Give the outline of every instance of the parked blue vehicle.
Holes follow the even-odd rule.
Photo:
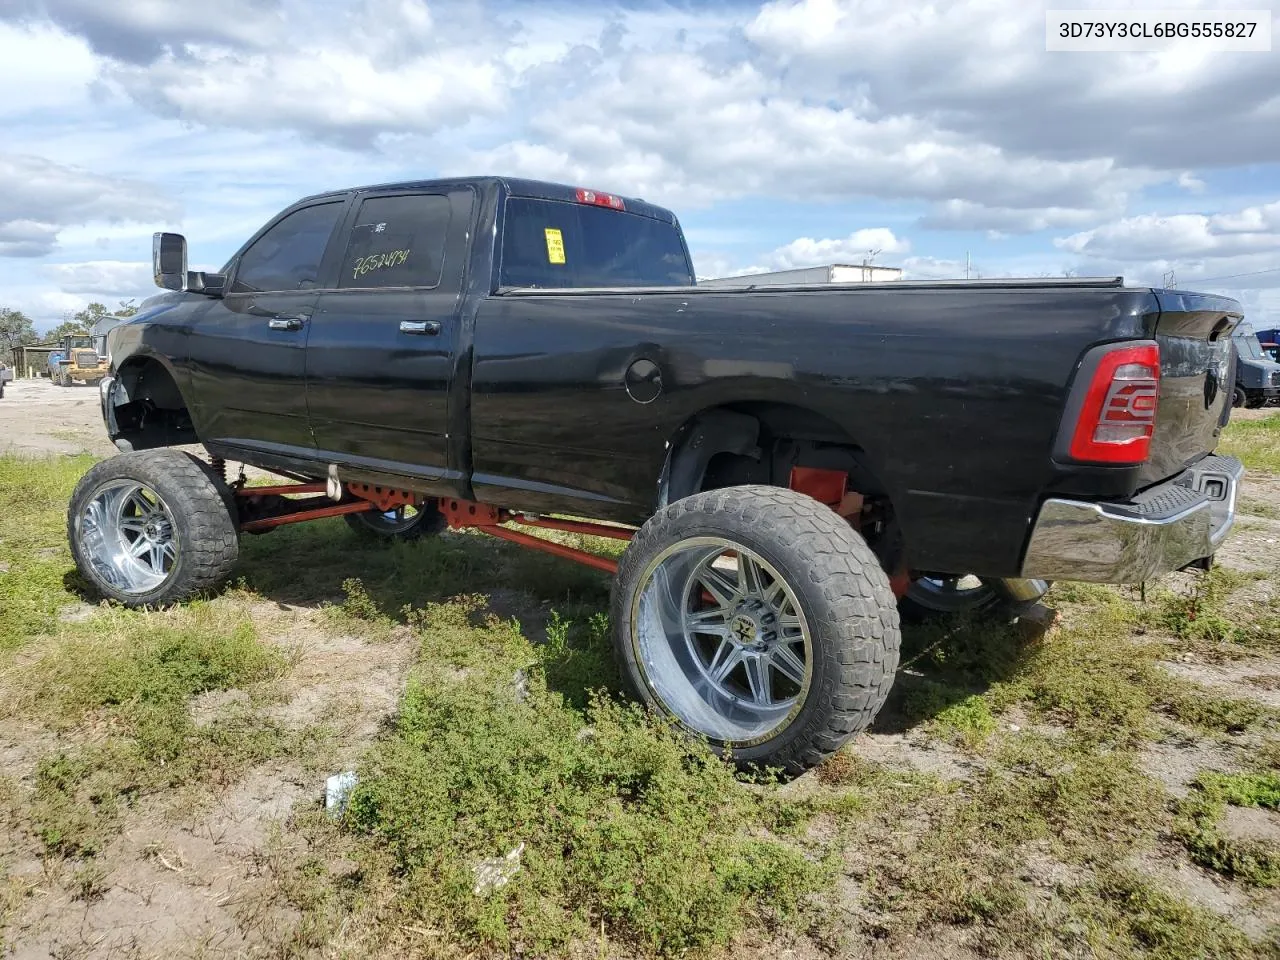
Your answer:
[[[1257,330],[1257,336],[1260,342],[1263,352],[1269,356],[1273,360],[1280,361],[1280,328]]]

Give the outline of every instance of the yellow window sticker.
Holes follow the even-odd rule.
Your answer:
[[[565,264],[565,250],[561,230],[556,228],[545,228],[545,233],[548,259],[551,264]]]

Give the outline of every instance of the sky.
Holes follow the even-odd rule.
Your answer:
[[[193,268],[215,269],[273,214],[302,196],[331,189],[440,175],[495,174],[549,179],[649,200],[676,210],[702,277],[865,259],[926,279],[980,276],[1123,275],[1129,282],[1228,293],[1262,326],[1280,325],[1280,53],[1214,53],[1191,48],[1148,54],[1045,52],[1044,4],[1025,0],[774,0],[770,2],[429,2],[425,0],[0,0],[0,305],[22,309],[44,330],[94,299],[110,305],[151,295],[150,234],[165,228],[187,235]],[[1184,2],[1091,4],[1077,0],[1053,7],[1196,7]],[[1198,5],[1271,10],[1276,0]]]

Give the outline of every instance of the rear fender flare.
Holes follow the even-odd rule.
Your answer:
[[[698,492],[701,487],[708,465],[714,456],[725,453],[759,458],[760,452],[758,445],[760,424],[754,417],[727,410],[713,410],[697,415],[678,430],[670,444],[659,483],[658,508]]]

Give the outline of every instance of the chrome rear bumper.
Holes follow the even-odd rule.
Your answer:
[[[1050,499],[1043,504],[1034,525],[1021,573],[1022,577],[1112,583],[1137,583],[1211,557],[1234,524],[1238,486],[1245,469],[1234,457],[1212,455],[1201,460],[1176,477],[1123,503]]]

